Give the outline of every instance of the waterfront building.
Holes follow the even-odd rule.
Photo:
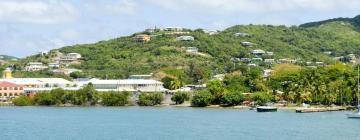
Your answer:
[[[7,82],[12,83],[23,86],[24,93],[28,94],[31,93],[37,93],[43,91],[49,91],[53,89],[60,88],[61,88],[69,90],[75,90],[79,88],[74,88],[76,84],[62,78],[13,78],[11,79],[0,79],[0,82]]]
[[[159,81],[147,79],[133,79],[113,80],[106,80],[94,79],[90,79],[92,80],[79,82],[78,84],[80,87],[84,87],[90,83],[94,86],[96,90],[101,91],[124,91],[137,92],[135,91],[144,92],[164,92],[168,89],[163,88],[163,83]]]
[[[16,84],[4,81],[0,82],[0,96],[1,100],[5,100],[5,101],[10,99],[15,98],[23,94],[24,92],[24,87],[21,85]]]

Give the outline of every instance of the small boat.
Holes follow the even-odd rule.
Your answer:
[[[257,112],[276,112],[277,110],[277,108],[276,107],[268,106],[260,106],[256,108],[257,110]]]
[[[354,113],[348,114],[346,114],[348,118],[356,118],[360,119],[360,105],[358,105],[358,111]]]
[[[356,95],[357,99],[357,103],[358,111],[350,114],[346,114],[348,118],[359,118],[360,120],[360,111],[359,96],[359,92],[358,94],[359,90],[356,91],[358,91]],[[360,89],[360,68],[358,65],[357,70],[358,68],[358,74],[357,85],[357,89]]]

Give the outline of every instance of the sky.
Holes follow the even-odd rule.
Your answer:
[[[248,24],[298,25],[307,22],[316,21],[339,17],[353,17],[360,14],[360,0],[0,0],[0,54],[9,55],[19,57],[25,57],[39,52],[70,45],[89,43],[94,43],[102,40],[106,40],[122,36],[130,35],[148,28],[159,27],[181,27],[193,29],[200,28],[214,30],[222,30],[233,25]]]

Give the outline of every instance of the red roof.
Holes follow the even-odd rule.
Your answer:
[[[12,83],[4,81],[2,82],[0,82],[0,87],[21,87],[23,86]]]

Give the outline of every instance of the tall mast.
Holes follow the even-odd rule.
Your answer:
[[[359,91],[359,77],[360,79],[359,74],[359,64],[358,67],[358,72],[357,85],[357,95],[356,93],[357,99],[357,105],[359,105],[359,95],[358,97]]]

